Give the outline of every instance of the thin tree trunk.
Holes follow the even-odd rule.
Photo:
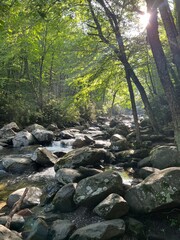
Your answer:
[[[171,80],[169,75],[167,62],[166,59],[162,46],[159,36],[158,27],[157,13],[157,9],[153,9],[153,2],[155,1],[150,0],[146,0],[148,12],[151,12],[151,16],[149,24],[147,27],[147,33],[148,39],[155,61],[160,79],[166,95],[167,97],[172,116],[174,127],[175,139],[179,152],[180,150],[180,103],[177,101],[174,88]]]

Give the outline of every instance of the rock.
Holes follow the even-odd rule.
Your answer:
[[[10,227],[11,230],[20,231],[21,231],[23,226],[24,226],[25,221],[23,217],[17,214],[14,214],[11,220]],[[0,224],[5,225],[9,217],[10,216],[1,216],[0,219]]]
[[[99,216],[106,219],[113,219],[120,218],[120,217],[125,215],[128,213],[129,209],[127,202],[120,196],[117,194],[113,193],[111,194],[101,202],[94,208],[94,212]]]
[[[81,166],[80,166],[78,170],[80,174],[81,173],[83,176],[83,178],[89,177],[99,173],[102,173],[104,171],[97,169],[93,168],[89,168]]]
[[[4,157],[0,160],[2,160],[2,164],[5,170],[8,172],[16,174],[21,174],[27,172],[33,172],[35,169],[36,168],[35,165],[32,160],[28,157],[21,155],[10,155],[5,157]]]
[[[82,148],[73,150],[69,152],[60,159],[55,166],[55,168],[56,172],[59,168],[77,168],[81,166],[94,165],[92,166],[97,165],[101,163],[101,160],[107,161],[110,159],[110,155],[107,150],[103,149],[92,149],[88,147],[84,147]]]
[[[73,143],[72,147],[75,148],[80,148],[88,145],[87,144],[87,143],[84,137],[79,137],[78,139],[77,137]]]
[[[33,131],[32,134],[37,140],[38,142],[43,144],[46,143],[51,143],[53,139],[54,135],[52,131],[50,131],[43,129],[37,129]]]
[[[173,168],[168,168],[160,171],[160,172],[156,174],[152,174],[139,184],[133,187],[126,191],[125,198],[129,205],[132,210],[132,211],[146,213],[152,212],[167,208],[175,207],[179,207],[180,205],[180,187],[179,183],[180,175],[180,167],[171,167]]]
[[[0,239],[3,240],[22,240],[22,238],[18,235],[19,234],[13,231],[10,231],[9,229],[2,225],[0,225]]]
[[[5,171],[0,169],[0,180],[9,176],[9,174]]]
[[[59,210],[59,211],[64,213],[73,211],[75,208],[75,204],[73,200],[74,192],[75,194],[76,184],[74,183],[69,183],[61,188],[56,194],[53,200],[54,210]]]
[[[147,157],[138,162],[138,167],[137,165],[138,168],[147,167],[152,167],[152,163],[150,159],[150,157]]]
[[[26,239],[27,240],[48,240],[48,226],[45,222],[45,221],[39,218],[34,222],[34,223],[30,232],[30,233]]]
[[[53,123],[49,125],[48,124],[47,130],[53,131],[57,131],[59,129],[57,125],[58,124]]]
[[[31,133],[35,130],[39,129],[40,130],[44,130],[45,128],[41,125],[34,123],[36,124],[33,124],[27,127],[26,130]]]
[[[174,146],[158,146],[153,149],[150,154],[150,160],[153,167],[160,169],[162,169],[170,167],[175,167],[180,166],[180,155],[177,151],[177,148]]]
[[[60,189],[62,187],[56,179],[55,181],[51,181],[45,185],[44,190],[43,188],[43,192],[41,196],[41,205],[44,205],[50,203],[53,199],[56,194]]]
[[[57,220],[55,221],[54,221],[51,227],[50,234],[51,235],[53,240],[65,240],[69,239],[70,235],[73,233],[76,228],[76,226],[68,220]]]
[[[125,150],[129,148],[127,140],[124,136],[118,134],[114,134],[111,138],[110,140],[111,142],[111,147],[110,145],[111,150],[116,151],[120,151]]]
[[[111,220],[97,223],[91,224],[87,226],[77,229],[72,235],[69,239],[72,240],[93,240],[91,239],[98,240],[108,240],[115,239],[123,235],[125,231],[125,224],[123,220],[119,219],[114,219],[116,220]]]
[[[144,168],[137,169],[133,175],[135,176],[133,177],[140,178],[145,179],[145,178],[154,173],[158,174],[160,171],[159,169],[151,167],[142,167]]]
[[[83,176],[79,171],[75,169],[63,168],[64,169],[59,169],[56,173],[56,178],[58,181],[60,183],[64,185],[70,183],[72,183],[80,181],[83,177]]]
[[[39,188],[35,187],[28,187],[28,191],[26,196],[23,201],[23,204],[21,205],[21,209],[29,207],[32,207],[38,205],[40,202],[40,198],[42,194],[42,192]],[[17,202],[23,194],[25,189],[26,188],[23,188],[19,189],[10,194],[7,200],[7,204],[9,208],[12,208],[15,202]]]
[[[39,164],[44,167],[48,167],[54,165],[57,161],[58,160],[57,156],[45,148],[41,147],[40,147],[36,149],[31,158],[31,159]]]
[[[130,232],[131,234],[131,235],[139,237],[137,238],[139,239],[146,239],[145,235],[144,226],[145,225],[141,224],[143,223],[133,218],[130,217],[126,219],[127,232]]]
[[[35,144],[36,141],[35,140],[32,134],[25,130],[18,132],[14,138],[13,139],[13,147],[16,147],[14,148],[19,147],[26,146],[30,145]]]
[[[111,193],[121,193],[123,188],[122,183],[122,179],[119,173],[114,171],[109,170],[105,172],[94,175],[95,176],[88,177],[80,181],[77,186],[75,193],[74,198],[75,203],[81,205],[85,205],[94,207],[98,204]]]
[[[149,118],[145,117],[147,118],[142,119],[140,122],[140,126],[143,127],[150,127],[151,125]]]
[[[69,130],[64,130],[60,132],[60,137],[63,139],[69,139],[74,138],[74,134]]]
[[[15,122],[11,122],[11,123],[4,125],[3,128],[0,129],[0,131],[6,131],[12,129],[14,131],[19,131],[19,127],[18,126]]]
[[[109,148],[111,144],[110,141],[104,140],[95,140],[94,145],[93,143],[93,147],[98,148],[104,148],[108,149]]]

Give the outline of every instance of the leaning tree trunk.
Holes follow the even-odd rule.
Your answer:
[[[175,64],[178,74],[179,83],[180,81],[180,45],[178,39],[178,32],[176,28],[172,14],[167,0],[165,0],[159,5],[159,9],[161,16],[166,32],[168,39],[169,44],[173,58],[173,63]]]
[[[176,23],[179,35],[179,41],[180,39],[180,1],[178,0],[174,0],[175,5],[176,17]]]
[[[168,100],[169,106],[171,111],[174,127],[175,139],[179,152],[180,150],[180,104],[177,99],[176,97],[174,88],[171,80],[169,75],[167,62],[166,59],[162,46],[159,36],[158,27],[157,13],[157,9],[153,9],[153,2],[155,1],[150,0],[146,0],[148,12],[152,13],[151,14],[151,17],[149,23],[147,27],[147,35],[149,43],[150,44],[154,59],[156,64],[159,77],[163,87]]]

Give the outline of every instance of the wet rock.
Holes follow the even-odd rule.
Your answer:
[[[33,124],[27,127],[26,130],[31,133],[35,130],[40,129],[40,130],[44,130],[45,128],[41,125],[34,123],[36,124]]]
[[[0,225],[0,239],[3,240],[22,240],[22,238],[18,235],[19,234],[15,232],[10,230],[4,226],[2,225]]]
[[[160,210],[160,209],[164,209],[174,207],[179,207],[180,205],[180,187],[179,183],[180,173],[180,167],[171,167],[173,168],[169,168],[162,170],[157,174],[152,174],[139,184],[133,187],[126,191],[125,198],[129,205],[132,210],[138,212],[147,213]]]
[[[126,201],[120,196],[117,194],[113,193],[111,194],[101,202],[94,208],[94,212],[101,217],[105,218],[106,219],[116,219],[121,217],[122,216],[127,214],[129,210],[129,207]]]
[[[111,220],[97,223],[86,226],[82,228],[77,229],[72,235],[70,238],[70,240],[90,240],[94,239],[99,240],[108,240],[117,238],[123,235],[125,231],[125,224],[123,220],[119,219],[114,219],[116,220]]]
[[[43,192],[41,196],[41,205],[44,205],[50,203],[53,199],[56,194],[60,189],[63,186],[60,184],[59,183],[56,179],[56,181],[51,181],[45,185],[44,190],[43,188]]]
[[[74,134],[69,130],[64,130],[59,133],[61,134],[59,134],[62,139],[69,139],[74,138]]]
[[[69,239],[70,235],[73,233],[76,228],[76,226],[74,224],[67,220],[58,220],[54,221],[51,227],[50,232],[51,239],[56,240],[65,240]]]
[[[111,150],[116,151],[120,151],[128,149],[129,147],[127,140],[124,136],[118,134],[114,134],[111,138],[110,140],[111,142],[111,147],[110,145]]]
[[[2,164],[5,170],[8,172],[16,174],[20,174],[26,172],[32,172],[34,171],[36,167],[32,160],[28,157],[21,155],[11,155],[4,157],[0,160],[2,160]]]
[[[45,221],[39,218],[34,222],[34,223],[30,232],[30,233],[26,239],[27,240],[48,240],[48,226],[45,222]]]
[[[31,145],[36,143],[35,139],[31,133],[25,130],[18,132],[14,138],[13,139],[13,147],[19,147]]]
[[[0,168],[0,180],[9,176],[9,173],[4,170],[1,170]]]
[[[72,147],[75,148],[80,148],[88,145],[84,137],[78,137],[78,139],[77,137],[73,143]]]
[[[41,147],[40,147],[36,149],[31,158],[31,159],[39,164],[44,167],[46,167],[54,165],[57,161],[57,156],[45,148]]]
[[[38,205],[40,202],[40,198],[42,194],[42,190],[36,187],[28,187],[28,191],[25,198],[24,199],[22,204],[21,207],[20,205],[21,209],[29,207],[32,207]],[[23,188],[19,189],[10,194],[7,200],[7,203],[8,207],[12,208],[15,202],[17,202],[23,194],[25,189],[26,188]]]
[[[88,177],[80,181],[77,186],[75,193],[74,198],[75,203],[81,205],[85,205],[94,207],[98,204],[111,193],[121,193],[123,188],[122,183],[122,179],[118,172],[112,171],[110,170],[105,172],[97,174],[91,177]]]
[[[101,160],[107,161],[109,160],[111,156],[109,152],[107,150],[103,149],[92,149],[88,147],[84,147],[82,148],[73,150],[68,153],[59,160],[55,166],[55,168],[56,172],[59,168],[77,168],[81,166],[94,165],[92,166],[96,165],[101,164]]]
[[[133,177],[140,178],[145,179],[145,178],[154,173],[158,174],[160,171],[159,169],[151,167],[144,167],[140,169],[137,169],[133,175],[135,176]]]
[[[56,173],[56,178],[58,181],[60,183],[64,185],[70,183],[79,182],[83,177],[83,176],[78,170],[74,169],[66,168],[62,168],[64,169],[59,169]]]
[[[93,168],[89,168],[81,166],[80,166],[78,170],[80,174],[81,173],[83,176],[83,178],[89,177],[94,175],[97,174],[101,173],[104,171],[97,169]]]
[[[46,143],[51,143],[53,139],[54,135],[52,131],[50,131],[43,129],[37,129],[33,131],[32,134],[38,142],[43,144]]]
[[[11,220],[10,227],[11,230],[20,231],[21,231],[23,226],[24,226],[25,221],[23,217],[17,214],[14,214]],[[6,223],[9,217],[10,216],[1,216],[0,219],[0,224],[5,226]]]
[[[71,183],[62,187],[56,194],[53,200],[54,210],[58,210],[63,213],[70,212],[74,210],[76,206],[73,200],[74,192],[75,194],[76,185],[75,183]]]

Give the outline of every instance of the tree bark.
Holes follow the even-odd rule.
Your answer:
[[[165,55],[162,46],[159,36],[158,27],[157,13],[157,9],[154,9],[154,1],[150,0],[146,0],[148,13],[149,11],[151,15],[151,17],[149,23],[147,27],[147,33],[148,39],[155,61],[160,80],[164,89],[164,91],[167,97],[170,109],[172,116],[174,127],[175,139],[179,152],[180,150],[180,104],[177,100],[174,88],[168,71],[168,67]]]

